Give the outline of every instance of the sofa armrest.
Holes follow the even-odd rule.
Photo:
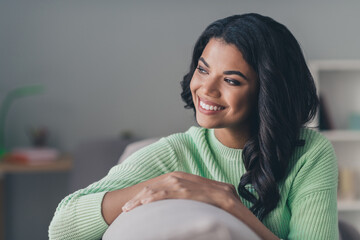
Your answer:
[[[163,240],[213,240],[217,239],[228,240],[258,240],[260,239],[249,227],[229,213],[217,207],[199,201],[179,199],[168,199],[154,202],[140,206],[128,212],[120,214],[107,230],[103,236],[103,240],[130,239],[137,239],[148,240],[152,239]]]

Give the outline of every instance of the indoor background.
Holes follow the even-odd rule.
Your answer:
[[[330,59],[360,59],[360,1],[310,0],[297,1],[275,0],[237,0],[160,1],[154,0],[142,1],[38,0],[0,0],[0,103],[9,91],[21,86],[40,85],[44,88],[43,93],[17,100],[12,106],[7,116],[5,128],[6,147],[10,149],[21,146],[29,146],[28,128],[46,127],[49,131],[49,145],[67,153],[72,153],[77,146],[87,140],[101,138],[116,138],[126,134],[138,139],[165,136],[175,132],[185,131],[194,124],[193,111],[184,109],[180,94],[180,81],[189,68],[192,49],[197,38],[207,25],[213,21],[230,15],[251,12],[267,15],[286,25],[299,41],[307,60]],[[6,213],[5,218],[7,239],[47,239],[47,227],[58,203],[68,192],[69,173],[13,174],[6,179],[5,192]]]

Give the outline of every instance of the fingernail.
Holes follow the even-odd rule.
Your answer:
[[[130,210],[131,206],[132,208],[133,203],[129,203],[129,202],[125,204],[122,208],[123,211],[127,211]]]
[[[142,204],[146,204],[149,203],[150,199],[151,198],[147,198],[142,200],[141,201]]]

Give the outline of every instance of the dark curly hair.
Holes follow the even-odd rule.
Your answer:
[[[196,42],[193,53],[189,72],[185,75],[181,83],[182,89],[181,97],[186,104],[184,108],[191,108],[195,110],[190,88],[190,82],[198,63],[199,58],[210,39],[215,38],[223,40],[228,44],[234,44],[239,50],[248,64],[257,72],[259,84],[258,105],[253,121],[253,133],[244,146],[242,157],[247,172],[241,178],[238,187],[238,191],[241,196],[253,204],[250,210],[261,220],[277,206],[280,198],[278,184],[289,174],[290,158],[296,147],[304,145],[304,140],[299,139],[300,129],[315,116],[319,102],[314,82],[306,63],[301,49],[297,41],[288,29],[283,25],[268,17],[253,13],[237,15],[218,20],[208,26]],[[250,183],[259,197],[257,197],[244,187]]]

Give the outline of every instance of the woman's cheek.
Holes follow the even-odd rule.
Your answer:
[[[193,77],[190,82],[190,89],[192,93],[194,92],[194,88],[196,83],[196,79]]]
[[[196,91],[199,87],[198,81],[197,79],[193,77],[191,80],[190,84],[190,88],[192,95],[194,103],[195,103],[196,99]]]

